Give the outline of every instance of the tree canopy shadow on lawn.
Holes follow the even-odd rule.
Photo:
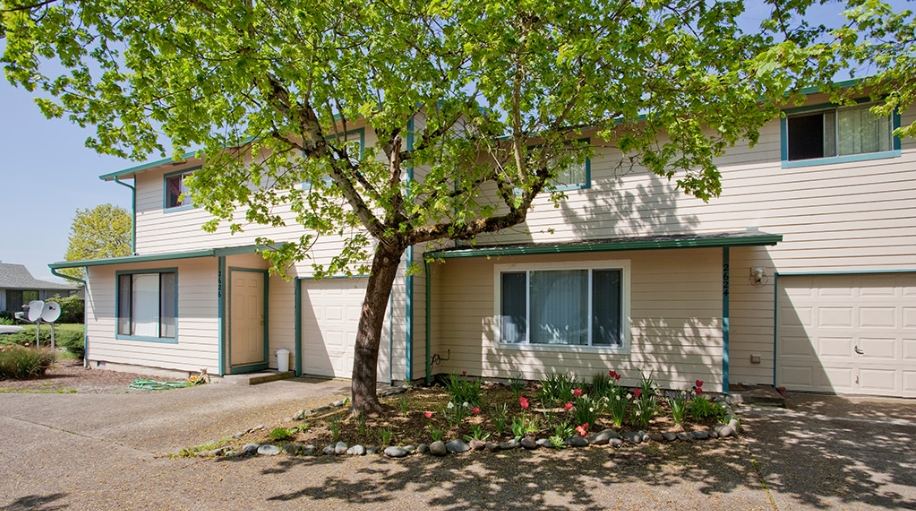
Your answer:
[[[894,417],[916,413],[916,403],[900,403],[896,414],[893,405],[876,405],[876,414],[869,414],[872,404],[854,405],[843,398],[832,396],[807,396],[805,406],[796,410],[764,410],[745,414],[743,419],[750,450],[759,462],[761,473],[774,494],[779,507],[801,505],[821,509],[850,506],[895,509],[916,509],[916,423],[894,423]],[[850,408],[846,413],[836,413],[840,407]]]
[[[707,442],[643,445],[638,447],[569,449],[559,452],[544,449],[533,452],[521,450],[470,453],[439,458],[426,455],[415,455],[398,461],[376,456],[357,458],[312,457],[288,458],[261,473],[266,476],[295,469],[301,466],[322,466],[328,463],[349,465],[350,473],[344,477],[334,475],[294,492],[276,495],[269,501],[338,501],[342,504],[360,505],[394,503],[401,499],[423,500],[431,507],[459,510],[494,509],[505,511],[533,509],[605,509],[628,495],[625,483],[638,483],[654,489],[651,495],[639,495],[659,508],[681,506],[685,499],[704,501],[706,508],[722,505],[721,495],[740,493],[725,508],[769,505],[741,439]]]

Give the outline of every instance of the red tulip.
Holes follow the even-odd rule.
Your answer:
[[[466,376],[467,374],[467,372],[466,371],[462,371],[462,376]]]
[[[432,415],[433,417],[433,412],[428,411],[424,413],[427,419],[431,419]]]
[[[610,370],[609,372],[609,376],[612,378],[616,378],[617,374],[614,370]]]
[[[574,397],[578,397],[582,395],[582,390],[580,389],[574,389],[573,393]]]
[[[696,394],[699,395],[703,393],[702,389],[701,387],[697,387],[695,390]]]
[[[571,402],[567,402],[565,405],[565,407],[566,411],[570,411],[573,407],[572,403]]]
[[[615,376],[615,380],[620,380],[621,376],[620,374],[616,374],[615,372],[614,378]]]
[[[580,436],[585,437],[587,433],[589,427],[589,423],[583,423],[585,424],[575,427],[576,431],[579,435]]]
[[[479,414],[480,410],[480,408],[479,407],[475,407],[473,408],[472,409],[472,413],[476,415],[477,414]]]
[[[633,391],[633,395],[637,398],[639,398],[640,397],[642,393],[641,389],[636,389]]]
[[[703,380],[696,380],[695,383],[696,387],[702,387],[704,383]]]
[[[526,397],[523,396],[519,398],[520,404],[520,406],[524,409],[528,409],[529,405],[529,403]]]

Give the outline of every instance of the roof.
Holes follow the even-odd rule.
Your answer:
[[[101,259],[56,262],[48,265],[53,270],[70,268],[124,264],[149,262],[224,256],[230,255],[256,253],[259,249],[263,250],[265,246],[248,245],[242,246],[198,250],[147,255],[142,256],[138,255]]]
[[[427,253],[427,257],[436,258],[482,257],[582,252],[596,252],[685,248],[703,248],[775,245],[783,240],[782,235],[748,230],[741,231],[645,236],[633,236],[581,241],[545,244],[541,243],[515,244],[470,247],[464,246],[448,248]]]
[[[72,284],[50,282],[42,280],[35,279],[24,265],[18,264],[0,263],[0,288],[6,289],[27,290],[74,290],[78,288]]]

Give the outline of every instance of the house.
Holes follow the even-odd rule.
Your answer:
[[[31,300],[45,300],[56,295],[69,296],[78,292],[77,286],[66,283],[57,283],[35,279],[24,265],[5,263],[0,262],[0,311],[21,312],[26,308]]]
[[[666,180],[644,171],[618,172],[619,153],[599,148],[592,159],[561,176],[568,197],[557,210],[544,198],[538,200],[523,226],[436,251],[419,275],[406,275],[407,264],[426,261],[418,246],[408,253],[392,294],[383,333],[378,375],[384,382],[417,380],[438,374],[463,372],[489,378],[540,378],[553,371],[572,371],[582,378],[615,369],[632,386],[643,372],[668,388],[684,388],[700,378],[708,389],[726,392],[735,383],[776,385],[802,391],[916,397],[916,142],[893,138],[892,128],[915,121],[913,110],[876,120],[867,110],[869,103],[839,108],[814,91],[804,104],[762,128],[758,144],[737,146],[718,159],[724,192],[709,203],[684,195]],[[365,278],[313,279],[309,265],[292,267],[292,282],[269,274],[252,241],[267,231],[274,240],[297,239],[296,228],[249,227],[243,236],[200,230],[208,214],[180,201],[184,178],[201,164],[191,156],[185,162],[160,161],[101,176],[130,188],[135,203],[135,255],[108,260],[56,263],[51,268],[87,267],[88,359],[92,362],[227,374],[277,367],[276,350],[292,351],[296,374],[348,377]],[[312,251],[319,261],[338,248],[336,241],[324,239]],[[365,146],[375,141],[370,128],[354,132]]]

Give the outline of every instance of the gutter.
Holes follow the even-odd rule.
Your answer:
[[[88,324],[87,320],[88,312],[84,302],[84,354],[83,358],[84,368],[88,368]],[[52,275],[72,281],[83,284],[84,294],[87,290],[87,284],[86,280],[74,277],[64,274],[58,272],[57,268],[51,267],[50,270]],[[86,272],[88,277],[88,268],[83,268]]]
[[[131,209],[131,254],[136,254],[136,187],[120,181],[119,176],[113,176],[114,182],[130,189],[132,198]]]

